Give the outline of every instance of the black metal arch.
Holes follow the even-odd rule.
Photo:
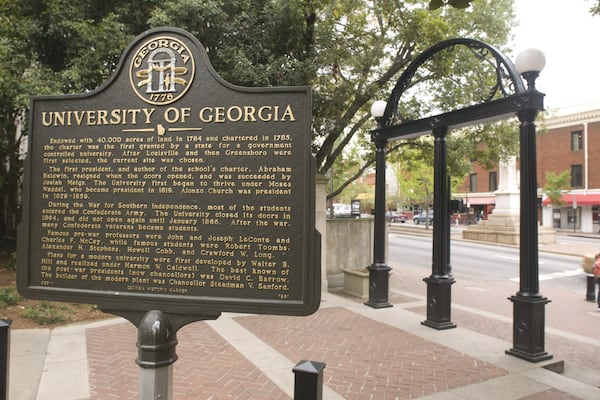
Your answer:
[[[390,266],[386,263],[385,238],[386,232],[385,215],[386,209],[385,190],[386,148],[388,140],[417,137],[426,134],[434,134],[434,213],[432,269],[431,275],[423,279],[427,284],[427,318],[422,324],[440,330],[456,327],[451,320],[451,287],[454,282],[450,260],[450,233],[449,210],[450,187],[447,172],[447,156],[446,135],[453,129],[518,116],[520,123],[521,186],[520,191],[520,290],[509,299],[513,302],[513,347],[506,353],[534,362],[546,360],[553,357],[544,350],[544,306],[550,301],[540,294],[539,285],[537,208],[536,135],[535,120],[537,113],[543,109],[543,94],[534,89],[537,72],[531,71],[524,73],[529,85],[526,89],[514,65],[507,57],[490,45],[474,39],[459,38],[444,41],[432,46],[416,58],[401,75],[390,96],[383,116],[377,119],[379,127],[371,132],[372,141],[376,144],[376,177],[373,263],[369,266],[369,299],[365,304],[374,308],[392,307],[388,300]],[[496,61],[495,65],[497,82],[489,97],[478,104],[416,120],[402,121],[394,126],[392,117],[397,114],[399,101],[420,66],[440,51],[447,49],[453,50],[457,45],[466,46],[474,52],[480,60],[487,60],[488,51]],[[506,78],[510,79],[514,93],[510,94],[505,91],[501,80]],[[499,89],[503,97],[495,95]]]
[[[496,84],[490,92],[490,95],[484,102],[490,101],[499,90],[505,98],[510,95],[505,89],[502,83],[502,78],[508,78],[512,84],[515,94],[524,93],[526,90],[522,80],[512,61],[496,48],[482,41],[469,38],[454,38],[437,43],[430,47],[418,56],[404,71],[398,80],[388,99],[386,109],[382,118],[382,126],[389,126],[392,122],[392,117],[398,114],[398,105],[401,98],[404,93],[410,86],[411,82],[419,68],[426,62],[442,51],[447,50],[453,50],[457,46],[464,46],[471,50],[477,58],[484,60],[489,53],[497,63],[494,67],[496,71]]]

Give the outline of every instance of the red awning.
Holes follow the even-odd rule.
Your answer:
[[[480,205],[495,204],[495,197],[467,197],[469,198],[464,201],[470,205]]]
[[[575,197],[577,206],[588,205],[600,205],[600,194],[574,194],[576,195],[568,194],[563,194],[561,198],[565,205],[573,205],[573,197]],[[551,199],[547,198],[543,200],[543,205],[549,205]]]

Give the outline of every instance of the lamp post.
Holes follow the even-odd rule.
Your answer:
[[[369,274],[369,299],[365,304],[374,308],[381,308],[392,307],[388,300],[389,286],[389,272],[391,268],[387,266],[385,258],[386,230],[385,217],[386,209],[386,156],[385,151],[387,144],[387,140],[376,142],[376,180],[375,199],[373,263],[367,267]],[[384,126],[383,116],[385,112],[387,105],[386,101],[375,101],[371,107],[371,114],[376,120],[380,129]]]
[[[518,116],[520,123],[520,158],[521,162],[520,209],[520,287],[516,295],[509,297],[513,304],[513,347],[506,353],[533,362],[539,362],[553,357],[544,350],[545,305],[550,301],[541,295],[539,288],[539,268],[537,207],[536,130],[535,121],[538,111],[537,107],[530,107],[519,111]],[[536,49],[527,49],[518,55],[515,64],[515,68],[527,82],[527,92],[534,94],[538,93],[535,87],[535,81],[545,65],[545,58],[543,53]]]
[[[446,134],[453,129],[519,116],[520,126],[521,184],[520,241],[520,290],[510,298],[514,306],[513,347],[506,353],[534,362],[541,361],[553,357],[544,351],[544,306],[550,301],[539,294],[536,159],[535,136],[536,132],[535,119],[538,112],[543,109],[543,94],[536,90],[535,81],[544,65],[543,53],[534,49],[528,49],[517,57],[518,68],[502,53],[493,47],[481,41],[465,38],[457,38],[440,42],[421,53],[404,71],[392,91],[387,102],[375,103],[370,111],[378,123],[378,128],[371,132],[371,138],[376,146],[376,189],[374,262],[369,268],[370,274],[369,307],[390,307],[387,297],[389,268],[385,261],[385,148],[389,140],[408,139],[429,134],[434,135],[434,210],[436,221],[433,234],[433,262],[431,275],[424,279],[427,284],[427,320],[422,323],[436,329],[446,329],[456,326],[450,321],[451,286],[454,282],[451,272],[450,257],[449,201],[449,188],[446,170]],[[477,104],[431,116],[415,119],[402,118],[397,124],[398,105],[420,66],[424,65],[438,53],[453,51],[460,47],[465,47],[481,62],[493,67],[496,80],[491,86],[489,95]],[[528,82],[526,88],[520,75]]]

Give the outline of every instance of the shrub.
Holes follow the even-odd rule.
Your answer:
[[[16,305],[22,298],[19,296],[14,287],[6,287],[4,288],[0,288],[0,308],[7,307],[7,306]]]
[[[48,325],[54,323],[67,321],[67,312],[73,312],[66,305],[56,306],[48,302],[42,301],[33,306],[26,305],[24,310],[22,316],[33,320],[41,325]]]

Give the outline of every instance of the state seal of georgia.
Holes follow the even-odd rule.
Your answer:
[[[193,56],[186,44],[174,37],[168,36],[158,36],[147,41],[138,48],[132,59],[130,67],[130,83],[136,95],[146,102],[155,105],[164,105],[172,103],[181,98],[187,91],[191,85],[195,71],[195,65]]]

